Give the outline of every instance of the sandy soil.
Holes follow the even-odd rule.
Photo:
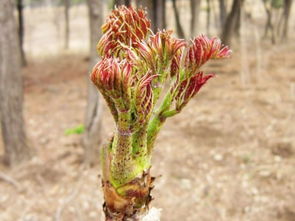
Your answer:
[[[169,120],[159,136],[153,158],[153,174],[158,177],[153,194],[154,198],[153,207],[162,208],[162,221],[295,221],[295,75],[295,45],[290,43],[279,46],[262,45],[259,52],[249,49],[246,64],[244,58],[237,49],[232,58],[224,62],[215,62],[204,68],[209,72],[217,72],[217,77],[211,80],[181,114]],[[88,62],[85,53],[64,53],[58,56],[51,56],[30,60],[29,66],[24,69],[25,87],[25,115],[28,133],[37,154],[33,160],[16,168],[9,169],[0,164],[0,221],[88,221],[101,220],[101,206],[103,202],[99,179],[100,167],[86,168],[80,163],[83,152],[80,144],[81,135],[65,135],[65,130],[82,124],[86,105],[87,68]],[[113,122],[106,107],[103,118],[103,138],[110,136],[113,129]]]

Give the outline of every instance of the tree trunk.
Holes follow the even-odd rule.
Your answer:
[[[223,29],[222,34],[222,39],[224,44],[226,45],[230,45],[231,41],[234,31],[236,23],[239,17],[239,13],[240,9],[242,6],[243,0],[234,0],[232,4],[232,7],[230,12],[226,19]]]
[[[69,18],[70,1],[71,0],[64,0],[64,7],[65,23],[65,36],[64,49],[69,49],[69,37],[70,33]]]
[[[224,26],[226,19],[226,13],[227,15],[226,9],[225,0],[219,0],[219,4],[220,16],[220,23],[221,27],[225,27]]]
[[[85,152],[85,163],[91,165],[95,164],[98,160],[98,155],[99,151],[98,148],[100,143],[101,125],[102,106],[100,97],[97,90],[93,84],[88,80],[88,93],[87,106],[85,120],[85,133],[83,141],[83,144]],[[90,59],[89,70],[91,71],[93,67],[97,62],[98,58],[96,50],[96,45],[98,40],[102,35],[101,31],[98,27],[102,27],[103,17],[103,1],[91,0],[87,0],[89,17],[90,31]],[[88,79],[90,78],[87,76]]]
[[[179,38],[183,38],[184,40],[185,36],[184,31],[180,22],[179,12],[178,11],[176,3],[176,0],[172,0],[173,9],[175,16],[176,28],[178,35]]]
[[[288,37],[288,28],[289,20],[292,4],[292,0],[284,0],[284,22],[282,35],[282,39],[287,39]]]
[[[241,15],[242,11],[241,13],[242,8],[240,6],[237,10],[237,19],[235,20],[234,29],[234,35],[240,37],[240,33],[241,19]]]
[[[23,0],[17,0],[17,4],[18,18],[18,28],[19,40],[20,48],[21,58],[22,66],[26,66],[27,63],[25,54],[23,46],[24,38],[24,24],[23,7]]]
[[[207,35],[210,35],[210,27],[211,13],[211,1],[209,0],[207,0],[207,22],[206,23],[207,27],[206,25],[207,31]]]
[[[158,29],[154,31],[157,31],[159,29],[165,29],[166,27],[166,13],[165,0],[156,0],[154,6],[156,7],[154,8],[156,17],[155,19],[156,23],[156,27],[154,28]]]
[[[196,35],[198,27],[199,18],[200,10],[201,0],[190,0],[191,15],[190,28],[190,33],[192,38]]]
[[[271,40],[273,44],[276,42],[275,34],[275,30],[274,25],[272,19],[272,7],[270,2],[266,2],[265,0],[261,0],[263,1],[263,3],[267,17],[267,20],[265,25],[264,34],[264,38],[266,38],[268,36],[269,30],[271,34]]]
[[[4,162],[11,166],[15,165],[21,162],[29,159],[32,155],[32,150],[29,148],[25,130],[23,115],[23,85],[21,73],[20,50],[20,46],[17,31],[16,21],[14,15],[14,6],[12,0],[0,0],[0,28],[1,32],[0,37],[0,108],[0,115],[2,134],[5,152],[4,155]]]
[[[114,4],[113,8],[116,6],[124,5],[129,6],[131,5],[131,0],[114,0]]]

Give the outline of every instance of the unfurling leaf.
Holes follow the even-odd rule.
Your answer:
[[[185,63],[185,67],[191,75],[197,72],[202,65],[206,63],[209,59],[213,59],[226,58],[230,56],[231,52],[231,51],[227,46],[223,46],[220,40],[220,39],[213,37],[215,38],[209,38],[203,35],[201,35],[192,40],[192,44],[189,47],[187,55],[186,53]]]
[[[176,90],[175,100],[176,104],[176,110],[179,111],[187,104],[192,97],[196,95],[201,88],[210,78],[214,76],[214,74],[212,74],[204,75],[203,72],[200,72],[195,75],[186,80],[185,80],[181,83],[179,85]]]
[[[146,74],[146,75],[142,77],[139,81],[137,86],[135,90],[135,107],[137,118],[137,122],[138,124],[142,124],[146,122],[149,118],[152,112],[153,102],[153,93],[151,83],[154,78],[158,76],[156,75]]]

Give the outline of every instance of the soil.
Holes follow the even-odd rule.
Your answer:
[[[279,46],[262,45],[260,55],[254,50],[249,51],[246,64],[237,50],[229,60],[212,63],[204,68],[208,72],[213,72],[217,74],[188,105],[182,113],[168,120],[158,138],[154,152],[152,172],[157,178],[153,192],[154,200],[151,206],[162,209],[162,221],[258,221],[295,221],[295,79],[294,72],[295,44],[286,43]],[[28,134],[36,151],[36,157],[29,162],[11,169],[0,164],[0,221],[6,221],[93,221],[101,220],[103,198],[100,187],[100,165],[88,169],[82,163],[83,150],[81,146],[81,134],[66,135],[65,131],[83,123],[86,104],[88,59],[85,53],[63,53],[56,56],[48,56],[38,59],[31,59],[28,66],[24,68],[25,96],[25,116]],[[103,124],[103,140],[111,136],[114,126],[108,109],[104,105]],[[262,56],[259,63],[258,56]]]

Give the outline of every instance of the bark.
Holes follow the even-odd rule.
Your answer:
[[[69,37],[70,33],[69,18],[70,1],[71,0],[64,0],[64,7],[65,23],[65,36],[64,49],[69,49]]]
[[[12,0],[0,0],[0,31],[1,29],[0,38],[0,113],[1,128],[4,147],[4,160],[8,165],[12,166],[29,159],[32,155],[32,151],[29,147],[24,125],[23,112],[23,83],[21,73],[20,46],[17,31],[17,25],[14,16],[14,6]]]
[[[178,35],[179,38],[185,38],[185,36],[184,31],[180,22],[180,18],[176,3],[176,0],[172,0],[173,9],[175,17],[176,27],[176,28]]]
[[[222,34],[222,39],[224,44],[226,45],[230,45],[234,32],[235,26],[237,21],[239,17],[239,12],[242,6],[243,2],[243,0],[234,0],[232,4],[231,10],[229,14],[226,19],[223,29]]]
[[[220,24],[222,28],[224,25],[225,24],[227,11],[226,10],[225,0],[219,0],[219,4],[220,18]]]
[[[83,144],[85,152],[85,156],[84,160],[87,165],[92,165],[98,162],[98,154],[99,152],[98,148],[100,143],[101,137],[101,120],[102,110],[101,97],[94,85],[88,79],[88,91],[87,106],[85,118],[85,134],[83,140]],[[98,58],[96,50],[96,45],[102,34],[101,31],[98,27],[102,27],[103,17],[103,2],[95,0],[87,0],[88,10],[89,15],[90,35],[90,57],[89,72],[97,62]]]
[[[283,28],[282,39],[287,39],[288,37],[288,30],[289,30],[288,28],[289,20],[292,4],[292,0],[284,0],[284,23]]]
[[[24,24],[23,7],[23,0],[17,0],[17,4],[18,18],[18,28],[19,40],[20,48],[21,58],[22,66],[26,66],[27,63],[25,54],[23,46],[24,38]]]
[[[190,33],[192,38],[196,35],[198,27],[199,18],[200,10],[201,0],[190,0],[191,17],[190,24]]]

